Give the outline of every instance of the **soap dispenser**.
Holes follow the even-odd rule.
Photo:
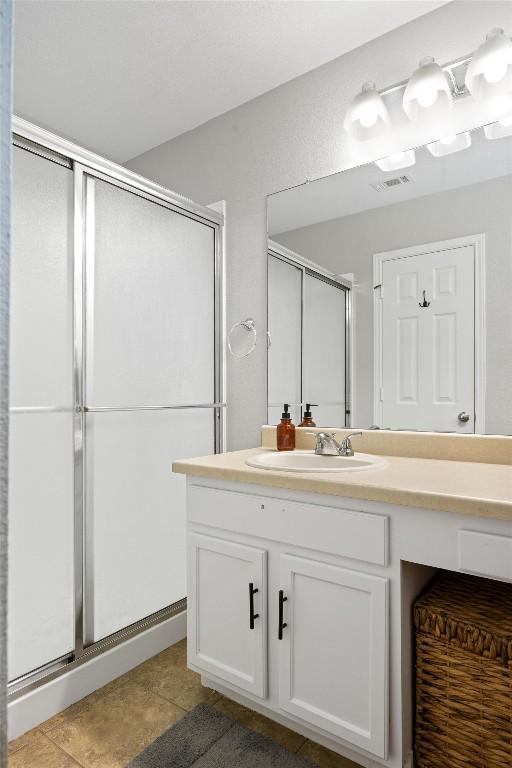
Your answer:
[[[280,424],[277,425],[277,450],[281,451],[294,450],[295,448],[295,427],[291,420],[291,416],[289,412],[289,404],[285,403],[283,410]]]
[[[306,408],[303,415],[303,418],[299,426],[302,427],[315,427],[316,425],[312,417],[311,408],[313,404],[306,403]]]

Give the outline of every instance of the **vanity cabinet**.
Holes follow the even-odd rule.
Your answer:
[[[348,495],[362,490],[355,478],[338,479],[252,470],[245,463],[254,450],[176,464],[176,470],[187,474],[188,589],[188,665],[201,674],[203,684],[317,742],[364,768],[412,768],[414,764],[415,680],[413,605],[439,569],[512,582],[512,508],[510,504],[510,466],[388,457],[389,468],[368,474],[362,493],[372,495],[377,488],[384,498],[379,501]],[[445,485],[437,490],[436,471]]]
[[[319,542],[319,536],[307,536],[307,528],[321,529],[325,522],[323,515],[335,510],[318,506],[315,517],[301,515],[299,505],[292,507],[297,515],[294,525],[283,531],[277,508],[285,515],[290,502],[198,487],[189,489],[188,566],[188,663],[194,669],[202,673],[207,685],[221,685],[237,692],[246,692],[262,706],[383,759],[387,757],[388,703],[388,577],[366,572],[364,563],[338,556],[339,547],[355,551],[350,539]],[[369,532],[375,524],[384,532],[381,516],[347,514],[350,527],[366,518]],[[269,516],[266,538],[262,537],[259,528],[261,516],[275,506],[274,524]],[[380,559],[387,546],[375,547],[376,559]],[[311,539],[324,548],[324,552],[311,548]],[[342,526],[344,510],[336,510]]]
[[[188,548],[190,581],[188,623],[189,644],[188,649],[189,662],[200,669],[261,698],[265,698],[267,691],[266,583],[267,573],[267,552],[256,547],[248,546],[218,538],[189,532]]]
[[[279,707],[335,736],[347,741],[381,757],[385,757],[387,709],[387,605],[388,579],[289,554],[282,554],[280,560],[280,582],[287,597],[283,611],[286,623],[279,649]]]

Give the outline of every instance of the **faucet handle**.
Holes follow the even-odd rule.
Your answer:
[[[344,438],[345,440],[349,440],[353,437],[357,436],[361,436],[363,435],[362,431],[357,431],[351,433]]]
[[[361,430],[356,432],[350,433],[342,440],[341,447],[341,451],[342,455],[349,456],[349,457],[354,455],[354,453],[351,442],[351,438],[358,436],[362,436]]]
[[[309,431],[305,433],[314,437],[316,441],[315,446],[315,453],[319,454],[323,452],[326,440],[330,437],[328,434],[322,431],[317,432]]]
[[[323,433],[319,432],[307,431],[306,434],[315,438],[317,446],[323,437]]]

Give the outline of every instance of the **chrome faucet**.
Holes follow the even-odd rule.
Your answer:
[[[307,434],[314,436],[316,439],[315,454],[320,455],[337,455],[347,457],[355,456],[351,441],[351,438],[355,436],[363,436],[361,431],[351,433],[344,438],[340,445],[335,437],[335,433],[318,432],[308,432]],[[331,448],[329,451],[329,445]]]

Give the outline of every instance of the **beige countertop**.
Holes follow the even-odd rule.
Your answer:
[[[300,473],[259,469],[248,466],[245,462],[247,458],[269,450],[269,448],[251,449],[179,461],[173,464],[173,472],[204,478],[257,485],[381,502],[504,520],[512,522],[512,465],[394,456],[386,456],[387,465],[379,469],[344,474]]]

